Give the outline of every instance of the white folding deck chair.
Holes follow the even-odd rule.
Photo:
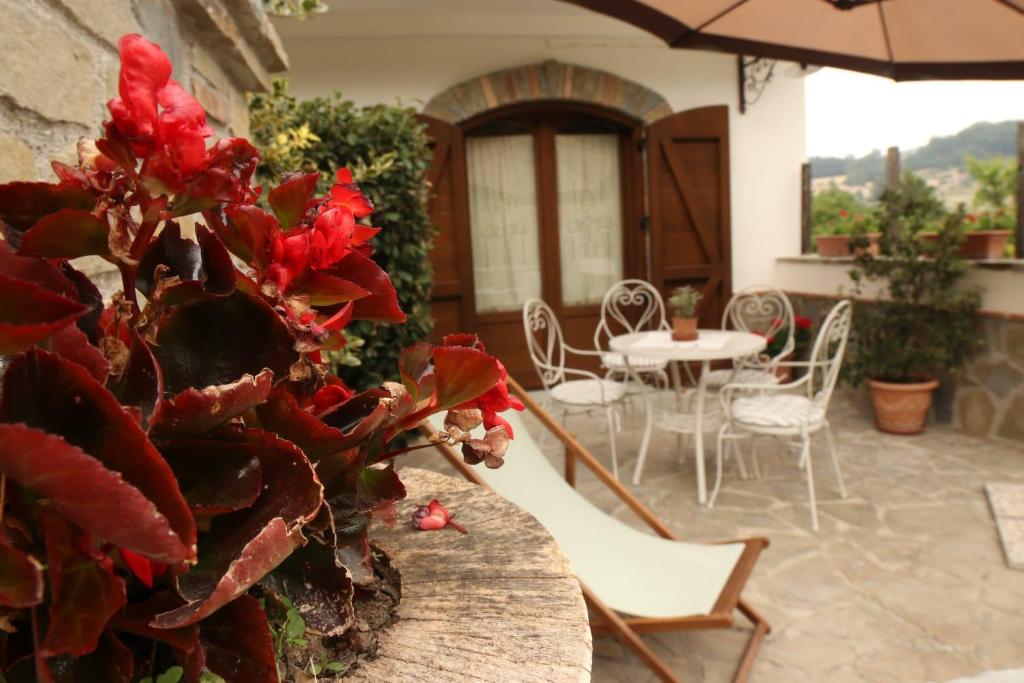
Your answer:
[[[833,307],[820,328],[809,361],[790,364],[807,368],[807,373],[795,381],[783,384],[736,383],[723,386],[720,397],[726,419],[718,434],[716,482],[707,507],[713,507],[721,485],[723,461],[727,449],[734,441],[760,435],[792,438],[799,453],[797,466],[805,471],[813,530],[819,529],[810,444],[812,434],[824,430],[841,498],[847,496],[827,412],[835,388],[846,349],[852,321],[852,306],[849,300],[842,300]]]
[[[773,385],[779,381],[776,371],[781,361],[795,349],[795,317],[791,302],[783,291],[775,287],[764,285],[754,285],[734,293],[727,305],[722,318],[721,328],[757,333],[769,338],[788,328],[788,337],[782,349],[772,356],[765,354],[736,361],[734,369],[719,369],[709,372],[705,382],[709,389],[718,389],[728,383],[763,384]]]
[[[717,544],[682,543],[510,377],[509,384],[515,394],[565,446],[565,478],[549,463],[516,412],[505,413],[517,436],[501,469],[469,468],[452,446],[438,445],[447,460],[469,480],[485,485],[532,514],[549,530],[570,558],[592,613],[591,627],[594,634],[611,633],[634,651],[662,680],[672,682],[680,680],[640,637],[640,633],[657,631],[731,628],[737,609],[755,626],[733,680],[747,681],[761,642],[770,629],[766,619],[743,601],[740,595],[767,540],[756,538]],[[580,460],[658,535],[638,530],[596,508],[574,489],[576,459]]]

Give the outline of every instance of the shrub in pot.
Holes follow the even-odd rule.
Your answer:
[[[405,319],[389,277],[371,258],[371,205],[343,168],[327,196],[315,196],[316,174],[292,174],[267,193],[269,211],[253,204],[262,191],[250,183],[259,155],[245,139],[224,139],[207,148],[205,112],[171,76],[171,63],[157,45],[134,34],[121,39],[120,97],[111,100],[102,138],[79,143],[80,165],[52,164],[59,181],[0,184],[0,289],[0,352],[6,363],[0,395],[0,598],[0,678],[9,681],[135,681],[146,678],[266,683],[297,677],[279,669],[276,646],[300,624],[304,632],[356,650],[366,636],[352,637],[355,595],[373,593],[378,585],[366,533],[371,516],[388,516],[405,493],[392,459],[406,452],[393,439],[431,414],[447,412],[446,429],[432,438],[462,444],[467,462],[499,466],[511,433],[498,412],[517,405],[504,384],[504,368],[470,335],[451,336],[441,345],[415,344],[399,356],[400,382],[357,392],[327,373],[321,354],[343,342],[342,330],[353,318],[398,323]],[[105,307],[97,288],[69,260],[93,254],[119,269],[124,289]],[[481,422],[488,428],[487,440],[472,440],[467,432]]]
[[[939,375],[956,369],[967,354],[979,345],[972,316],[980,305],[980,291],[961,284],[967,265],[957,255],[962,219],[960,212],[949,216],[934,240],[922,240],[919,233],[928,220],[922,213],[909,213],[901,216],[901,230],[894,236],[885,236],[881,241],[881,255],[860,252],[850,273],[856,295],[863,295],[868,284],[874,282],[882,287],[875,301],[857,300],[849,359],[845,369],[847,377],[855,385],[866,382],[871,390],[877,429],[891,433],[911,434],[923,431]],[[891,202],[890,211],[900,204]]]
[[[961,257],[972,259],[994,259],[1008,256],[1008,247],[1011,234],[1016,225],[1014,198],[1016,192],[1017,168],[1013,159],[999,157],[981,160],[967,157],[968,172],[979,185],[972,200],[974,212],[966,216],[966,231],[959,252]]]
[[[688,285],[675,288],[668,301],[673,326],[672,339],[676,341],[691,341],[698,338],[698,320],[696,316],[697,307],[702,296],[697,289]]]

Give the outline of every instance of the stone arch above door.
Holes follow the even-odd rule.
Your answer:
[[[458,123],[483,112],[509,104],[542,100],[563,100],[587,102],[622,111],[649,124],[672,113],[670,106],[661,95],[639,84],[601,70],[549,60],[542,63],[505,69],[467,80],[450,87],[432,98],[423,110],[425,114],[452,123]]]

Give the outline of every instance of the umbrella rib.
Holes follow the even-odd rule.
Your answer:
[[[1020,14],[1024,16],[1024,9],[1016,3],[1009,0],[994,0],[999,4],[1006,6]]]
[[[876,6],[877,6],[887,50],[890,65],[894,73],[896,66],[890,36],[884,11],[883,7],[883,3],[879,2]]]
[[[710,25],[748,2],[750,0],[737,0],[733,4],[714,15],[696,27],[690,28],[684,33],[672,42],[672,46],[678,46],[691,35],[698,33]]]

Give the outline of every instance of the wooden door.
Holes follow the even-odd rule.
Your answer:
[[[434,324],[431,341],[438,344],[445,334],[460,331],[471,331],[475,329],[472,268],[468,229],[468,210],[466,192],[465,158],[462,131],[458,126],[426,115],[420,115],[419,119],[425,123],[432,153],[431,163],[427,173],[430,190],[428,202],[428,213],[435,229],[434,244],[431,256],[433,271],[431,314]]]
[[[654,122],[647,130],[647,148],[651,265],[650,279],[666,296],[675,287],[687,284],[695,286],[703,292],[699,313],[701,326],[718,328],[725,305],[731,293],[731,267],[728,110],[727,106],[713,106],[681,112]]]

